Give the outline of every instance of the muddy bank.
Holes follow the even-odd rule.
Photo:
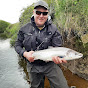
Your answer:
[[[80,59],[72,61],[68,61],[68,63],[67,64],[63,64],[63,66],[65,66],[67,68],[73,73],[86,80],[88,80],[88,58],[84,58],[86,59]]]
[[[76,88],[88,88],[88,81],[82,78],[75,74],[74,74],[69,70],[63,67],[62,68],[63,72],[67,80],[69,86],[76,86]]]

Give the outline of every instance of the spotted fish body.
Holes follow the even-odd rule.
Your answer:
[[[39,60],[37,59],[42,60],[46,62],[51,61],[52,61],[52,57],[57,56],[58,56],[65,59],[66,60],[72,60],[81,58],[83,55],[83,54],[69,48],[63,47],[55,47],[51,48],[37,51],[36,50],[33,54],[34,60]]]

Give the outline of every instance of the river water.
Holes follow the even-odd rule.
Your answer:
[[[18,63],[19,61],[18,57],[14,49],[15,48],[10,48],[10,44],[9,43],[10,39],[6,39],[8,40],[0,40],[0,88],[29,88],[30,86],[26,80],[25,79],[25,73],[24,73],[22,68],[20,67]]]
[[[10,42],[9,44],[10,39],[6,39],[8,40],[0,40],[0,88],[30,88],[30,84],[28,80],[28,77],[25,65],[26,65],[25,61],[19,58],[13,47],[10,47]],[[67,69],[62,68],[65,76],[67,80],[69,86],[75,86],[71,88],[88,88],[88,81],[81,78],[76,75],[73,74]],[[45,88],[51,88],[49,87],[49,83],[46,78],[45,84]]]

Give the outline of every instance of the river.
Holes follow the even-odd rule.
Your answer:
[[[13,47],[10,47],[10,42],[9,44],[10,39],[6,39],[8,40],[0,40],[0,88],[30,88],[30,84],[28,80],[28,77],[25,65],[26,65],[25,61],[19,58]],[[64,68],[62,68],[65,76],[67,80],[69,86],[74,86],[71,88],[88,88],[88,81],[81,78],[76,75],[72,74],[68,69]],[[49,83],[46,78],[45,84],[45,88],[51,88],[49,87]]]
[[[10,39],[6,39],[8,40],[0,40],[0,88],[29,88],[30,86],[26,80],[25,79],[25,73],[23,72],[23,68],[20,67],[18,63],[19,61],[18,57],[14,49],[15,48],[11,48],[9,43]]]

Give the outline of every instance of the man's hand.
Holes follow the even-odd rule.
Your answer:
[[[54,56],[52,59],[54,63],[59,64],[64,63],[62,62],[67,63],[67,61],[63,58],[59,58],[61,57]]]
[[[35,52],[33,51],[29,51],[31,52],[25,52],[24,51],[23,56],[31,62],[34,62],[34,57],[31,55]]]

